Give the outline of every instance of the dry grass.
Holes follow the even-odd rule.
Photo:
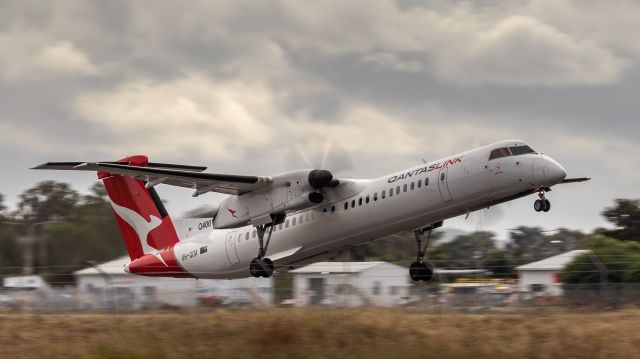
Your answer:
[[[395,310],[344,310],[317,309],[222,310],[213,312],[159,314],[107,315],[90,314],[50,315],[13,314],[0,316],[0,358],[253,358],[261,356],[268,358],[555,358],[640,358],[640,311],[634,310],[600,313],[554,313],[473,315],[456,313],[427,314]]]

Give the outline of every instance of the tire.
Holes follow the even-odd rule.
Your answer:
[[[419,281],[421,280],[420,273],[421,263],[417,262],[412,262],[410,266],[409,271],[410,278],[414,281]]]
[[[544,200],[543,202],[543,206],[542,211],[545,212],[549,212],[550,208],[551,210],[551,205],[549,200]]]
[[[271,277],[273,275],[274,269],[274,265],[273,261],[268,258],[263,258],[262,261],[262,267],[261,276],[265,278]]]
[[[410,276],[413,281],[430,281],[433,276],[433,270],[430,265],[424,262],[413,262],[410,267],[409,272]]]
[[[537,212],[541,212],[543,210],[544,206],[544,202],[541,200],[539,199],[534,202],[534,210]]]
[[[254,258],[251,262],[249,267],[250,273],[253,277],[261,277],[262,275],[262,267],[261,260],[258,258]]]
[[[421,276],[421,280],[426,282],[430,281],[433,277],[434,271],[432,267],[428,263],[422,262],[423,266]]]

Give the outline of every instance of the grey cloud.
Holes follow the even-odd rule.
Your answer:
[[[330,138],[352,154],[356,176],[374,176],[406,166],[507,137],[523,138],[562,161],[574,174],[593,175],[593,162],[599,162],[611,180],[595,182],[594,207],[588,214],[568,215],[568,222],[588,227],[599,218],[597,211],[616,195],[635,195],[637,174],[615,156],[640,151],[636,135],[640,130],[638,94],[638,43],[632,31],[637,4],[630,1],[607,5],[578,1],[449,2],[378,1],[274,2],[233,1],[213,2],[114,1],[104,2],[60,1],[50,5],[37,1],[0,1],[0,36],[0,40],[21,50],[0,59],[1,72],[18,65],[20,77],[0,76],[0,118],[1,164],[17,177],[6,181],[1,191],[13,196],[28,184],[57,174],[32,173],[23,169],[44,160],[99,160],[144,151],[157,159],[211,165],[213,171],[266,174],[292,168],[291,148],[312,138]],[[166,191],[176,209],[187,209],[194,203],[186,193]],[[580,187],[563,189],[567,201],[576,203],[588,194]],[[32,61],[53,48],[53,62]],[[529,214],[522,206],[522,215],[513,214],[516,222]],[[77,185],[84,186],[75,176],[65,176]],[[88,185],[94,177],[83,177]]]

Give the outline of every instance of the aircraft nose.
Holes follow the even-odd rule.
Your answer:
[[[564,168],[556,161],[550,158],[547,159],[547,164],[545,167],[544,174],[546,182],[552,183],[554,184],[562,182],[566,177],[566,172]]]

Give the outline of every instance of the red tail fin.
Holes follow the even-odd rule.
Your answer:
[[[154,188],[147,189],[144,182],[127,176],[114,175],[104,172],[98,172],[98,178],[102,180],[112,204],[124,241],[132,261],[148,253],[153,252],[171,247],[179,241],[175,228]],[[124,158],[119,161],[127,161],[130,166],[147,166],[148,160],[147,156],[138,155]]]

